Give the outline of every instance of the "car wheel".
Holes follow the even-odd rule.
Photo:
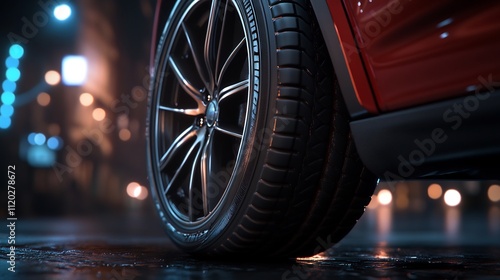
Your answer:
[[[369,201],[376,182],[375,177],[365,169],[358,156],[349,129],[349,120],[322,37],[308,1],[244,0],[183,0],[176,2],[159,41],[150,93],[147,131],[149,171],[151,190],[156,207],[170,237],[183,250],[197,255],[294,256],[308,256],[325,250],[343,237],[354,225]]]

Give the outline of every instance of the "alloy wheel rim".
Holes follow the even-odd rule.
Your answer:
[[[171,34],[170,44],[165,48],[159,65],[162,75],[155,89],[157,93],[153,101],[152,142],[152,156],[157,192],[163,205],[176,222],[188,227],[195,227],[208,220],[225,200],[243,151],[250,95],[250,85],[251,77],[248,38],[240,11],[234,1],[193,1],[184,12]]]

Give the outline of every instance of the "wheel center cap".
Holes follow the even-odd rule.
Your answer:
[[[207,124],[209,127],[213,127],[217,121],[219,113],[219,109],[218,102],[215,100],[208,104],[206,111],[206,120]]]

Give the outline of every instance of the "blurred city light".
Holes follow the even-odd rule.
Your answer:
[[[379,203],[383,205],[389,205],[392,201],[392,194],[389,190],[385,189],[381,189],[383,190],[380,190],[377,196]]]
[[[32,145],[36,145],[35,140],[36,133],[33,132],[29,134],[27,138],[29,144]]]
[[[93,104],[94,100],[93,96],[89,93],[82,93],[79,98],[80,103],[84,106],[89,106]]]
[[[8,68],[6,72],[6,76],[7,80],[14,82],[18,81],[19,80],[21,76],[21,72],[16,68]]]
[[[442,187],[438,184],[432,184],[428,187],[427,191],[428,195],[430,198],[435,200],[440,198],[441,197],[443,192]]]
[[[7,68],[17,68],[19,65],[19,60],[14,58],[11,56],[10,56],[6,59],[5,64]]]
[[[139,194],[138,194],[136,198],[140,200],[143,200],[147,198],[148,194],[148,189],[146,187],[142,186],[141,186],[140,190],[141,190]]]
[[[493,202],[499,202],[500,200],[500,186],[498,185],[491,185],[488,190],[488,198]]]
[[[70,55],[64,57],[62,61],[62,75],[64,84],[70,86],[77,86],[82,85],[86,81],[87,75],[87,60],[84,56]]]
[[[137,186],[134,191],[134,195],[133,197],[139,200],[143,200],[147,197],[148,193],[148,189],[142,186]]]
[[[62,4],[57,6],[56,6],[53,13],[55,18],[60,21],[63,21],[69,18],[70,17],[72,12],[71,7],[66,4]]]
[[[37,97],[37,101],[40,106],[44,106],[44,107],[49,105],[51,101],[51,98],[49,94],[44,92],[41,92]]]
[[[5,60],[5,64],[7,68],[5,75],[5,79],[2,84],[3,92],[0,99],[2,103],[0,109],[0,129],[6,129],[10,127],[12,123],[12,117],[15,111],[13,105],[15,101],[16,97],[14,93],[17,87],[16,83],[21,77],[21,71],[17,68],[19,65],[19,60],[24,54],[24,48],[17,44],[13,44],[9,49],[9,57]]]
[[[47,72],[46,72],[45,76],[45,80],[47,84],[54,86],[60,83],[61,78],[60,74],[57,71],[51,70]]]
[[[457,190],[453,189],[449,189],[451,190],[447,190],[444,195],[444,200],[446,204],[446,205],[454,207],[455,206],[459,205],[461,201],[461,197],[460,193]]]
[[[131,197],[134,197],[134,192],[137,187],[137,186],[141,186],[136,182],[132,182],[128,184],[126,190],[127,194]]]
[[[136,182],[132,182],[128,184],[126,190],[127,193],[130,197],[135,198],[139,200],[144,200],[148,195],[148,189]]]
[[[9,92],[12,93],[16,90],[17,86],[15,82],[9,80],[5,80],[2,84],[2,88],[5,92]]]
[[[34,138],[34,141],[35,145],[40,145],[40,146],[45,144],[46,139],[45,135],[41,133],[37,133]]]
[[[101,108],[97,108],[93,110],[92,115],[94,119],[94,120],[99,121],[103,121],[106,116],[106,112]]]
[[[17,44],[15,44],[10,47],[9,52],[10,56],[15,59],[20,59],[24,54],[24,48],[21,46]]]
[[[55,163],[56,157],[55,153],[53,151],[49,150],[47,146],[43,145],[39,145],[41,146],[32,146],[28,148],[27,155],[27,160],[30,165],[34,167],[44,168],[51,167]]]
[[[131,134],[130,130],[126,129],[121,129],[119,132],[119,136],[120,140],[125,141],[126,141],[130,140],[131,136]]]
[[[59,150],[62,148],[63,144],[63,143],[62,139],[56,136],[51,136],[47,141],[47,145],[49,149],[54,150]]]
[[[0,108],[0,112],[2,116],[9,117],[9,118],[13,115],[14,111],[14,107],[13,109],[12,105],[3,104]]]
[[[9,128],[11,124],[11,120],[10,117],[7,117],[2,115],[1,117],[0,115],[0,128],[5,129]]]
[[[15,96],[12,92],[7,91],[2,94],[0,100],[1,98],[2,103],[8,105],[12,105],[15,101],[16,97]]]

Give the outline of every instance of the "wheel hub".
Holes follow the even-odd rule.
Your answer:
[[[216,123],[218,118],[219,112],[219,106],[217,101],[216,100],[212,100],[208,105],[206,109],[206,122],[208,127],[213,127]]]

